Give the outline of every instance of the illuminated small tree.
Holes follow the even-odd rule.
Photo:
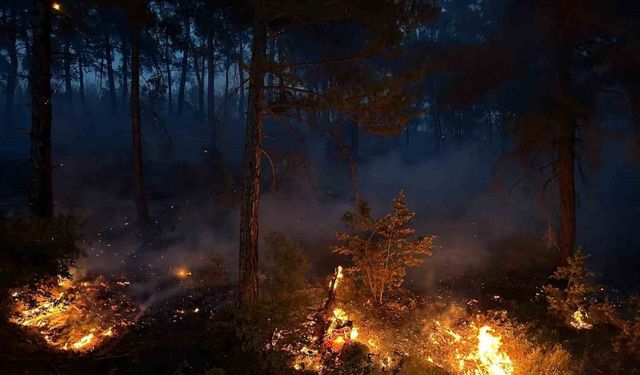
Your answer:
[[[343,217],[343,221],[350,232],[337,232],[337,238],[341,243],[333,248],[333,252],[351,258],[353,266],[348,269],[365,285],[374,301],[379,304],[383,304],[385,293],[399,289],[404,280],[408,268],[421,265],[425,257],[431,255],[434,236],[424,236],[411,240],[415,230],[410,227],[415,215],[407,204],[404,192],[401,190],[397,197],[393,200],[393,211],[380,218],[373,218],[368,203],[357,197],[355,205],[355,212],[346,212]]]
[[[545,285],[544,289],[551,313],[564,320],[571,326],[577,329],[589,329],[593,320],[589,315],[591,310],[595,309],[595,298],[600,287],[594,283],[595,274],[588,270],[586,262],[589,256],[583,254],[579,248],[574,255],[568,259],[568,265],[558,268],[550,278],[561,283],[566,283],[563,289],[553,285]]]

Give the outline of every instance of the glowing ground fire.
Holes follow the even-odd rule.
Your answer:
[[[467,375],[512,375],[514,371],[514,364],[508,354],[502,350],[502,339],[491,326],[485,325],[477,329],[472,325],[472,331],[477,332],[477,335],[469,337],[455,331],[447,326],[435,321],[437,335],[431,337],[431,345],[445,345],[453,354],[449,357],[436,360],[432,357],[427,357],[427,361],[441,368],[445,368],[458,374]]]
[[[354,345],[367,346],[370,363],[383,371],[392,371],[402,364],[402,357],[410,354],[397,351],[402,340],[395,342],[395,338],[365,323],[356,327],[356,323],[346,310],[346,305],[340,303],[339,307],[333,306],[325,315],[321,314],[324,324],[320,324],[322,331],[308,329],[292,344],[286,344],[280,347],[292,355],[292,368],[301,371],[310,371],[321,374],[331,372],[331,368],[339,367],[346,349]],[[412,338],[413,342],[410,346],[420,349],[413,354],[423,353],[421,359],[452,374],[465,375],[513,375],[515,371],[515,364],[503,347],[502,338],[497,328],[487,324],[459,323],[452,326],[436,321],[434,326]],[[339,280],[344,278],[341,267],[337,267],[333,278],[329,283],[329,291],[335,292]],[[279,330],[272,341],[272,347],[288,333]],[[311,318],[305,323],[306,328],[318,326],[318,321]],[[336,296],[329,293],[329,301]]]
[[[65,351],[86,352],[94,349],[102,344],[107,340],[119,334],[128,326],[132,324],[132,318],[137,310],[122,291],[122,287],[128,285],[127,281],[112,283],[102,278],[97,279],[74,282],[65,280],[53,287],[41,287],[37,293],[31,294],[25,291],[13,291],[11,294],[15,302],[14,313],[11,321],[16,324],[31,329],[42,337],[47,344],[56,349]]]

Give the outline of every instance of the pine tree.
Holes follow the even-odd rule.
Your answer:
[[[413,240],[411,238],[416,230],[410,227],[415,215],[407,204],[405,194],[402,189],[393,201],[393,211],[380,218],[373,218],[369,205],[358,196],[355,205],[355,212],[346,212],[343,217],[343,221],[351,233],[343,232],[337,232],[337,238],[341,243],[333,248],[333,252],[351,258],[354,265],[347,270],[356,275],[359,281],[363,283],[376,303],[383,304],[385,293],[399,289],[403,282],[408,268],[421,265],[425,257],[432,254],[432,246],[435,236],[423,236]]]

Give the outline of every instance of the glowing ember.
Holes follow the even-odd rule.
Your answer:
[[[193,274],[188,269],[184,267],[180,267],[175,270],[174,274],[177,278],[181,279],[185,279],[191,276]]]
[[[569,324],[576,329],[581,330],[585,329],[587,330],[592,328],[592,324],[589,323],[585,320],[588,319],[588,315],[581,309],[578,309],[573,313],[570,321]]]
[[[337,269],[337,273],[335,279],[335,281],[330,281],[329,287],[335,290],[337,289],[339,282],[339,280],[343,278],[343,270],[342,266],[338,266]]]
[[[80,351],[87,347],[88,347],[93,343],[95,338],[96,338],[93,333],[89,333],[73,344],[72,345],[72,349],[78,351]]]
[[[359,332],[358,334],[358,329],[355,327],[351,330],[350,334],[350,338],[352,341],[357,339]]]
[[[132,318],[137,310],[122,291],[122,285],[118,283],[112,283],[102,278],[91,280],[86,280],[79,282],[64,281],[53,287],[41,287],[37,293],[32,295],[25,291],[15,291],[11,293],[15,302],[14,311],[10,321],[21,326],[31,328],[44,339],[46,343],[57,349],[81,352],[91,351],[123,330],[132,323]]]
[[[61,9],[61,4],[56,2],[55,2],[51,4],[52,8],[53,9],[57,11],[60,11]]]

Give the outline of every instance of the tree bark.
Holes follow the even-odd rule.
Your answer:
[[[205,68],[204,63],[200,66],[199,55],[194,53],[193,60],[197,83],[198,108],[198,112],[201,116],[204,112],[204,77],[205,71],[204,73]],[[204,50],[204,47],[199,50]]]
[[[230,57],[227,55],[225,58],[225,79],[223,108],[222,109],[223,113],[222,118],[226,118],[229,96],[229,72],[231,64],[230,63]]]
[[[179,87],[177,109],[178,113],[183,114],[185,95],[185,88],[187,76],[188,66],[188,58],[189,46],[191,41],[190,34],[190,20],[188,15],[185,20],[185,26],[186,30],[183,51],[180,82]]]
[[[249,71],[249,89],[248,108],[245,135],[244,161],[243,165],[244,177],[241,212],[239,256],[239,307],[244,308],[252,306],[258,295],[258,252],[259,218],[260,166],[262,149],[264,106],[264,84],[266,53],[266,29],[263,10],[259,8],[255,10],[254,17],[252,51],[252,58]]]
[[[215,61],[214,38],[214,33],[213,28],[210,28],[207,35],[207,67],[208,71],[207,76],[207,121],[209,129],[209,151],[210,153],[209,158],[214,160],[218,157],[217,138],[217,128],[215,108]]]
[[[245,110],[245,100],[244,77],[244,44],[240,43],[238,54],[238,66],[239,88],[239,95],[238,106],[239,118],[244,120]]]
[[[574,100],[579,97],[572,87],[571,67],[572,63],[570,54],[566,53],[567,49],[560,49],[557,53],[558,82],[555,94],[557,111],[561,113],[561,122],[557,139],[557,153],[556,170],[558,182],[560,213],[558,236],[558,256],[556,266],[567,266],[569,257],[574,253],[576,238],[576,202],[575,179],[575,150],[577,123],[578,119],[574,109]]]
[[[132,30],[132,41],[131,45],[132,49],[131,64],[131,92],[130,96],[132,123],[133,156],[134,168],[134,175],[133,182],[136,201],[138,225],[144,225],[149,223],[149,212],[144,191],[143,178],[143,169],[141,125],[139,81],[140,59],[139,30]]]
[[[77,47],[78,60],[79,82],[79,94],[80,96],[81,110],[84,115],[86,109],[85,96],[84,73],[84,63],[83,46],[79,43]]]
[[[168,93],[167,108],[168,114],[172,114],[173,109],[172,108],[173,97],[172,66],[172,51],[169,44],[169,37],[167,33],[165,36],[166,51],[165,62],[166,66],[167,84],[167,95]]]
[[[351,148],[352,158],[356,161],[358,157],[359,135],[359,131],[358,126],[356,122],[352,120],[350,120],[351,124]]]
[[[65,40],[64,47],[64,70],[65,92],[65,99],[70,106],[72,103],[72,88],[71,65],[70,40],[71,39],[67,36]]]
[[[15,92],[17,84],[17,80],[18,64],[16,43],[17,39],[17,32],[16,15],[17,9],[15,5],[15,0],[11,4],[11,17],[9,21],[9,29],[7,34],[8,42],[8,46],[7,46],[9,58],[9,64],[6,82],[5,97],[5,117],[6,125],[11,125],[13,122],[15,98]]]
[[[129,88],[128,80],[129,78],[129,73],[128,69],[129,63],[129,46],[125,37],[122,37],[122,44],[121,48],[122,58],[121,72],[122,76],[121,83],[121,100],[123,108],[126,108],[126,103],[128,102]]]
[[[105,56],[106,60],[107,72],[109,91],[110,104],[112,113],[116,113],[117,109],[117,100],[114,75],[112,57],[112,48],[110,42],[110,36],[107,35],[105,38]]]
[[[576,122],[572,119],[562,127],[559,143],[557,169],[559,189],[560,213],[560,222],[558,240],[558,255],[557,266],[564,266],[568,264],[568,259],[574,252],[576,237],[576,198],[574,173],[575,151],[575,142]]]
[[[32,101],[31,105],[32,113],[32,126],[30,134],[31,142],[31,150],[30,155],[33,172],[32,190],[29,201],[31,210],[34,215],[40,217],[50,218],[53,213],[52,170],[51,141],[51,123],[52,119],[51,92],[50,82],[51,78],[51,5],[49,0],[34,0],[34,6],[36,14],[35,23],[33,27],[33,37],[31,75]]]

